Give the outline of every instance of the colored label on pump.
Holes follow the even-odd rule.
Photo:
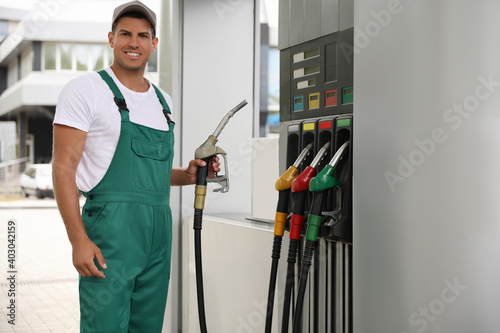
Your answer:
[[[298,132],[299,130],[299,124],[296,124],[288,126],[288,130],[289,134],[291,132]]]
[[[319,92],[315,93],[309,94],[309,109],[315,109],[319,108],[320,104],[320,100],[319,96],[320,96]]]
[[[304,109],[304,103],[303,96],[296,96],[298,97],[294,97],[294,102],[293,111],[303,111]]]
[[[324,121],[319,123],[319,129],[327,129],[332,128],[332,121]]]
[[[341,119],[337,120],[337,127],[347,127],[351,125],[351,119]]]
[[[353,102],[353,87],[347,87],[342,89],[342,104],[354,103]]]
[[[303,131],[314,130],[315,128],[315,123],[304,123],[303,126]]]
[[[325,91],[325,107],[330,106],[336,106],[337,104],[337,91],[338,90],[335,89],[331,90]]]

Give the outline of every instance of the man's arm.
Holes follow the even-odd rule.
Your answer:
[[[173,186],[181,186],[195,184],[197,171],[198,166],[205,166],[205,162],[200,159],[195,159],[190,161],[187,168],[173,167],[171,177],[170,184]],[[208,178],[215,178],[215,173],[220,171],[220,167],[219,158],[215,157],[208,171]]]
[[[99,271],[93,260],[96,257],[101,267],[106,268],[105,261],[100,250],[87,236],[83,223],[80,211],[78,190],[76,184],[76,170],[82,156],[87,133],[78,129],[62,125],[55,124],[53,128],[53,158],[52,162],[53,170],[53,184],[56,201],[67,231],[68,237],[73,249],[73,263],[78,272],[83,276],[95,276],[103,278],[105,277],[102,271]]]

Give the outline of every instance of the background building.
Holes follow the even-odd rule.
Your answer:
[[[33,158],[35,162],[50,162],[52,150],[52,123],[58,96],[63,86],[70,80],[78,76],[107,67],[112,63],[112,52],[107,42],[107,33],[110,29],[110,14],[121,1],[23,1],[18,4],[10,2],[0,2],[0,121],[10,120],[17,123],[18,157],[29,156],[29,146],[32,146]],[[154,52],[148,68],[148,76],[154,83],[158,83],[157,66],[157,52]]]

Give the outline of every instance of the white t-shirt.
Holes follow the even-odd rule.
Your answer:
[[[60,93],[53,123],[69,126],[87,132],[87,136],[81,160],[77,168],[76,179],[79,189],[86,192],[95,187],[104,176],[111,163],[119,139],[121,124],[121,116],[114,101],[114,96],[111,90],[98,73],[93,73],[76,78],[68,82]],[[142,125],[161,130],[169,130],[162,106],[151,83],[148,91],[143,93],[133,91],[125,87],[116,77],[111,68],[107,67],[106,71],[113,79],[125,98],[129,112],[130,121]],[[171,111],[172,109],[172,101],[170,96],[162,91]]]

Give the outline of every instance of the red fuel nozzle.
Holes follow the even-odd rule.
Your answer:
[[[319,151],[309,166],[296,178],[292,182],[291,188],[293,192],[298,192],[308,190],[310,180],[315,176],[316,172],[315,168],[318,164],[323,158],[330,144],[328,141]]]
[[[299,192],[303,191],[308,190],[310,180],[316,175],[316,171],[313,167],[309,166],[301,173],[301,174],[292,181],[292,185],[291,186],[292,192]]]
[[[291,189],[294,194],[295,201],[295,205],[291,219],[290,230],[290,238],[298,240],[299,241],[304,221],[304,207],[306,203],[306,200],[309,187],[309,183],[316,174],[315,168],[321,160],[327,151],[330,143],[326,143],[320,150],[309,166],[296,178],[292,181]]]

